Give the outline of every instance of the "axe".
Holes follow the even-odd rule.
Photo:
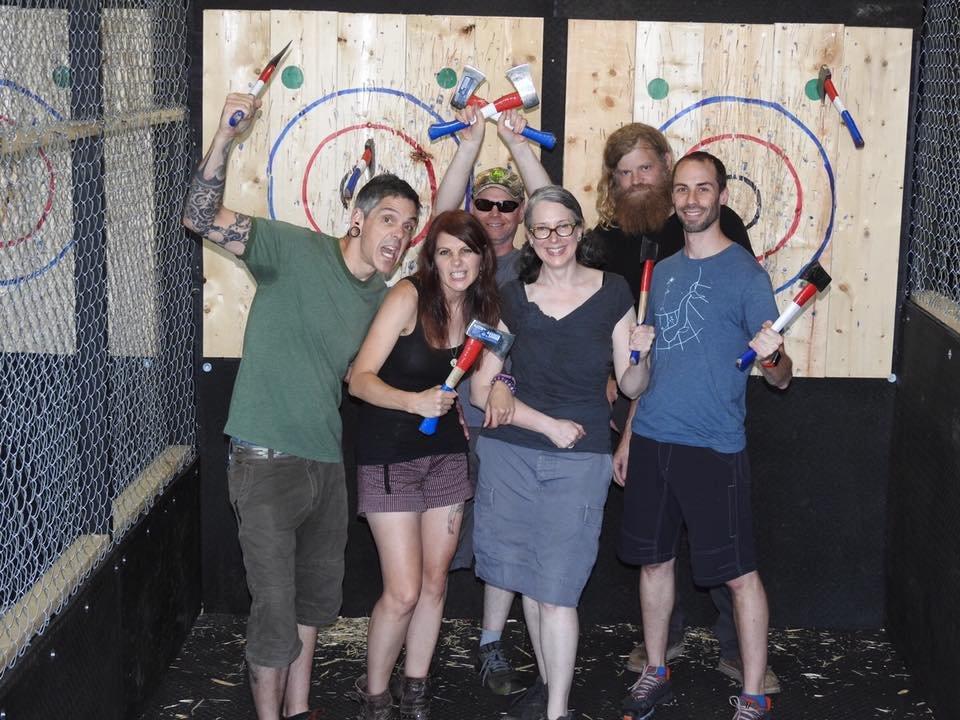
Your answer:
[[[642,324],[645,319],[651,285],[654,266],[657,258],[659,247],[657,243],[646,237],[642,238],[640,258],[643,262],[643,269],[641,278],[637,312],[637,324]],[[630,365],[637,365],[640,359],[639,351],[633,350],[630,356]]]
[[[374,142],[371,137],[365,142],[363,154],[360,159],[351,170],[346,173],[341,180],[340,185],[340,198],[344,208],[347,209],[354,195],[358,183],[361,176],[365,170],[369,169],[371,176],[375,174],[375,163]]]
[[[452,391],[463,376],[470,369],[484,347],[501,359],[505,357],[513,343],[515,335],[490,326],[474,319],[468,325],[465,332],[467,339],[454,367],[440,389],[447,391]],[[421,433],[427,435],[432,435],[436,432],[439,417],[423,418],[418,429]]]
[[[838,94],[832,79],[832,72],[826,65],[822,65],[818,78],[818,94],[822,104],[827,96],[828,97],[846,125],[856,147],[861,149],[865,144],[864,140],[850,113],[844,105]]]
[[[256,82],[251,89],[249,94],[256,98],[260,95],[278,65],[292,42],[291,40],[283,49],[272,58],[268,62],[260,74]],[[234,127],[245,117],[245,113],[241,110],[237,110],[231,116],[228,122],[230,127]]]
[[[476,104],[474,97],[477,90],[486,80],[485,75],[479,70],[469,65],[464,65],[460,81],[450,100],[450,106],[458,110],[462,110],[469,104]]]
[[[815,261],[805,268],[799,277],[807,283],[794,298],[789,306],[784,310],[773,324],[772,329],[783,334],[793,322],[803,311],[805,306],[817,293],[825,290],[831,282],[831,277],[822,267],[819,263]],[[736,361],[738,369],[745,371],[750,367],[756,358],[756,352],[751,348],[742,354]]]
[[[460,86],[454,98],[462,107],[450,102],[457,109],[462,109],[468,104],[479,105],[479,111],[484,119],[494,118],[502,111],[517,108],[531,109],[540,104],[528,63],[509,69],[505,74],[515,88],[515,92],[503,96],[491,103],[479,104],[479,100],[472,100],[473,95],[463,99],[459,96]],[[469,124],[456,120],[443,123],[435,123],[429,127],[428,134],[432,141],[467,128]],[[556,143],[556,138],[552,133],[540,131],[533,128],[525,128],[522,135],[548,149],[552,149]]]

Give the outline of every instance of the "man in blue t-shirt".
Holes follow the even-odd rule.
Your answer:
[[[735,360],[748,345],[756,351],[765,380],[780,389],[786,388],[792,378],[792,362],[783,351],[783,337],[770,327],[778,312],[768,275],[749,253],[725,236],[719,226],[720,209],[727,199],[726,170],[720,160],[702,151],[683,157],[673,169],[672,203],[685,232],[684,249],[657,264],[645,324],[654,326],[655,343],[642,365],[648,369],[647,382],[633,419],[619,555],[625,562],[641,565],[640,592],[647,665],[624,699],[624,711],[637,718],[650,716],[655,706],[673,698],[665,655],[675,588],[674,563],[681,527],[687,525],[695,583],[708,587],[726,584],[732,593],[744,675],[743,693],[735,699],[735,720],[759,720],[773,717],[762,686],[766,667],[768,610],[765,592],[756,568],[750,498],[750,479],[744,425],[747,375],[736,368]]]

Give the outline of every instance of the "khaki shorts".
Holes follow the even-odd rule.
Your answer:
[[[335,622],[341,605],[348,512],[344,469],[342,463],[323,463],[235,441],[231,442],[228,475],[230,501],[236,513],[247,581],[252,600],[247,629],[246,657],[252,663],[266,667],[285,668],[300,654],[301,646],[296,625],[318,627]]]

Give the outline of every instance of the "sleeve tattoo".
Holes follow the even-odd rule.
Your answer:
[[[200,165],[194,173],[185,202],[184,221],[187,226],[212,242],[223,247],[231,243],[246,244],[252,225],[252,217],[239,213],[233,213],[234,217],[232,222],[225,226],[216,224],[217,214],[222,205],[226,178],[225,169],[225,161],[218,167],[210,178],[204,177],[212,158],[208,157]]]

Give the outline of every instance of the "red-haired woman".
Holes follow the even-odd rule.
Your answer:
[[[441,212],[433,221],[420,254],[418,272],[391,288],[353,364],[349,392],[362,400],[357,441],[358,511],[367,517],[379,554],[384,590],[372,612],[368,632],[366,684],[358,683],[366,720],[384,720],[395,716],[388,688],[389,678],[402,646],[406,646],[401,716],[423,720],[429,713],[428,671],[441,624],[449,563],[456,548],[464,502],[474,494],[467,467],[467,442],[454,405],[457,394],[439,389],[461,349],[467,324],[474,318],[496,326],[500,312],[495,276],[496,258],[480,222],[464,211]],[[417,431],[421,418],[440,417],[436,433],[428,437]]]

